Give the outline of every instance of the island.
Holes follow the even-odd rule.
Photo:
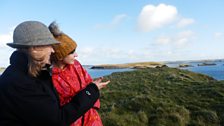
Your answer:
[[[137,69],[152,68],[157,68],[168,67],[164,64],[159,62],[135,62],[137,63],[133,63],[119,64],[111,64],[95,65],[90,68],[91,69],[122,69],[126,68]]]
[[[197,65],[200,66],[208,66],[217,65],[214,63],[205,63],[207,62],[199,64]]]
[[[188,64],[179,64],[179,67],[183,68],[184,67],[194,67],[192,65]]]

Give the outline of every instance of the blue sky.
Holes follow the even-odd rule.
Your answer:
[[[0,66],[6,67],[9,63],[9,57],[14,50],[6,46],[6,42],[12,42],[13,30],[18,24],[24,21],[33,20],[40,21],[47,25],[54,21],[58,23],[62,31],[74,39],[78,45],[77,49],[78,59],[82,64],[112,64],[149,61],[171,61],[188,60],[217,59],[224,58],[224,18],[223,14],[224,10],[224,0],[209,0],[205,1],[185,0],[51,0],[1,0],[0,9],[1,14],[0,29]]]

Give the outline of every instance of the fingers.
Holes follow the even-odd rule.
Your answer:
[[[110,80],[106,81],[107,82],[102,82],[102,79],[99,79],[93,82],[94,83],[97,85],[98,89],[101,89],[107,86],[110,82]]]
[[[110,80],[109,80],[103,83],[105,84],[102,85],[106,85],[105,86],[110,83]]]
[[[104,77],[101,77],[97,78],[97,79],[92,82],[96,84],[97,84],[102,82],[103,78]]]
[[[103,79],[103,77],[100,77],[95,80],[97,81],[102,81]]]
[[[110,82],[110,80],[109,80],[105,82],[101,82],[99,85],[100,89],[101,89],[107,86]]]
[[[104,77],[101,77],[96,80],[100,83],[101,81],[102,83],[103,78]]]
[[[107,81],[103,83],[103,87],[106,87],[110,82],[111,81]]]
[[[99,78],[94,81],[93,82],[93,83],[97,83],[97,84],[101,82],[103,80]]]
[[[107,82],[102,82],[103,78],[104,77],[100,77],[98,78],[94,81],[92,82],[95,83],[97,85],[98,89],[101,89],[107,86],[110,82],[110,80],[106,81]]]

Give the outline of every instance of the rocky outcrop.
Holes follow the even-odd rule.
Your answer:
[[[131,68],[135,69],[139,69],[152,68],[158,68],[169,67],[166,65],[137,65]]]
[[[192,65],[186,64],[179,64],[179,67],[183,68],[184,67],[194,67]]]
[[[217,65],[214,63],[200,63],[202,64],[198,64],[198,66],[208,66]]]

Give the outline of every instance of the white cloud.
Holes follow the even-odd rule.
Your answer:
[[[4,34],[0,35],[0,47],[5,47],[6,45],[6,43],[13,42],[13,38],[12,40],[13,36],[13,32],[9,32],[8,34]]]
[[[214,37],[217,39],[224,37],[224,33],[220,32],[216,32],[215,34],[214,32]]]
[[[189,30],[188,31],[184,31],[177,34],[173,36],[159,36],[158,39],[157,37],[155,41],[157,45],[164,45],[162,46],[170,45],[174,47],[182,47],[184,46],[191,41],[194,36],[194,32],[193,32]]]
[[[114,19],[113,19],[111,24],[113,25],[117,25],[121,23],[127,16],[126,14],[122,14],[115,16]]]
[[[180,46],[177,46],[177,41],[182,42],[189,42],[190,39],[184,38],[185,37],[191,37],[193,36],[188,36],[190,32],[181,32],[183,33],[179,33],[176,37],[170,37],[170,39],[172,39],[169,43],[168,42],[169,46],[166,46],[157,45],[152,47],[144,48],[132,48],[126,49],[120,48],[122,49],[111,47],[102,47],[98,48],[92,47],[88,47],[84,48],[80,47],[78,54],[79,55],[78,60],[84,65],[106,64],[112,64],[127,63],[134,62],[155,61],[168,61],[177,60],[190,59],[189,55],[189,48],[177,48]],[[177,37],[179,34],[180,38],[178,40]],[[172,41],[177,40],[174,42]],[[170,45],[174,45],[172,46],[171,47]]]
[[[165,45],[170,43],[171,42],[171,38],[170,37],[162,36],[160,38],[159,36],[156,40],[157,44],[160,44]]]
[[[151,5],[147,5],[142,8],[144,9],[142,9],[138,19],[138,28],[140,31],[147,32],[155,29],[160,28],[166,25],[171,23],[177,18],[177,14],[178,14],[177,10],[175,6],[163,4],[159,4],[158,6]]]
[[[188,18],[183,18],[177,23],[177,27],[180,28],[187,26],[194,23],[196,21],[194,19]]]
[[[3,47],[0,47],[0,55],[1,53],[0,62],[0,67],[7,67],[9,64],[9,60],[10,56],[15,49],[11,48],[7,46]]]
[[[181,46],[184,45],[190,41],[190,38],[191,40],[194,35],[194,32],[193,32],[189,30],[187,31],[185,31],[178,33],[176,40],[176,44]]]
[[[10,32],[6,34],[1,34],[0,37],[0,55],[1,53],[0,60],[0,67],[7,67],[9,64],[9,58],[11,54],[11,53],[15,50],[6,45],[6,43],[13,42],[13,33],[12,31],[14,28],[12,29],[11,27],[10,29],[11,30]]]
[[[178,33],[178,37],[189,37],[193,35],[194,33],[194,32],[190,30],[188,30]]]
[[[107,24],[98,24],[94,27],[97,29],[108,29],[115,28],[116,27],[124,21],[128,16],[125,14],[121,14],[117,15],[113,18],[111,22]]]
[[[77,55],[79,56],[80,53],[81,55],[81,56],[85,58],[85,57],[89,57],[87,56],[94,53],[94,49],[89,47],[87,47],[85,48],[80,49],[80,52],[78,49],[79,54]]]
[[[145,51],[138,51],[135,49],[123,49],[108,47],[95,48],[93,47],[86,47],[84,48],[80,47],[80,48],[77,53],[78,53],[78,61],[79,59],[81,63],[85,65],[104,64],[114,64],[123,63],[134,62],[138,62],[143,60],[147,60],[149,57]]]

